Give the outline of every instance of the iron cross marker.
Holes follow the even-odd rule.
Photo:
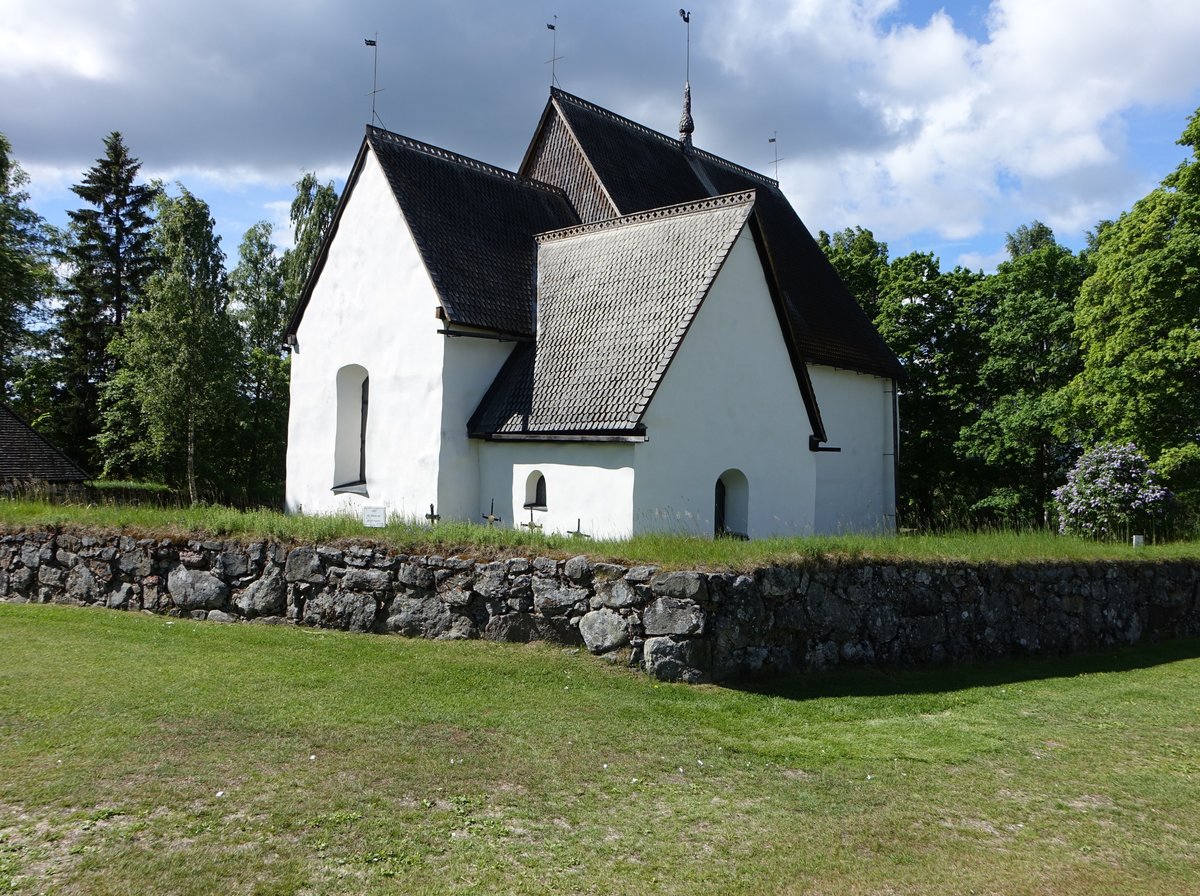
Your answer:
[[[530,518],[529,522],[520,524],[523,527],[530,529],[531,532],[542,529],[543,526],[534,522],[533,514],[534,512],[533,508],[530,508]]]
[[[568,534],[574,537],[589,539],[593,536],[589,535],[591,534],[583,533],[581,527],[581,519],[577,517],[577,526],[576,530],[568,530]]]
[[[429,513],[425,515],[425,518],[430,521],[431,526],[436,524],[441,517],[435,513],[435,509],[433,504],[431,503]]]
[[[494,498],[491,501],[489,512],[482,515],[482,519],[486,520],[488,528],[491,528],[495,522],[503,521],[501,517],[494,514]]]

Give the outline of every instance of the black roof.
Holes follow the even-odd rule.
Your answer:
[[[533,336],[532,314],[534,281],[535,233],[576,225],[580,220],[563,191],[555,187],[370,125],[320,255],[287,331],[294,334],[322,268],[342,213],[364,164],[367,148],[373,151],[400,207],[435,288],[448,322],[520,336]]]
[[[88,478],[85,472],[35,431],[8,406],[0,403],[0,481],[42,481],[54,483],[81,482]]]
[[[902,376],[902,367],[847,289],[780,189],[776,181],[697,148],[685,148],[681,142],[553,87],[550,100],[523,164],[521,173],[562,186],[579,208],[586,204],[572,194],[580,182],[570,154],[540,152],[540,144],[561,116],[592,173],[621,215],[752,189],[757,193],[756,209],[777,288],[782,296],[793,338],[807,361],[893,377]]]

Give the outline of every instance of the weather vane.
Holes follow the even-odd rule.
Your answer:
[[[378,32],[375,32],[375,39],[364,39],[364,42],[367,47],[373,48],[374,54],[373,88],[370,95],[372,99],[371,120],[372,126],[377,120],[380,125],[386,129],[386,127],[377,113],[375,108],[376,96],[382,90],[377,87],[377,78],[378,48],[377,44]]]
[[[690,24],[691,12],[680,8],[678,13],[686,26],[687,34],[687,38],[685,62],[685,82],[690,82]]]
[[[565,57],[557,55],[556,46],[556,28],[558,15],[553,15],[554,23],[547,23],[545,27],[552,32],[552,53],[551,58],[544,63],[552,65],[551,76],[551,87],[558,86],[562,87],[557,80],[556,75],[556,63]]]
[[[768,139],[768,143],[774,145],[774,157],[773,161],[774,169],[774,178],[778,183],[779,177],[779,171],[778,166],[780,161],[782,160],[779,155],[777,139],[777,131],[773,131],[773,136]]]

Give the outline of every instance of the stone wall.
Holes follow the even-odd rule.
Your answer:
[[[749,674],[825,669],[840,665],[907,665],[967,661],[1018,654],[1063,653],[1200,634],[1200,562],[988,564],[813,560],[796,567],[770,567],[749,574],[681,572],[546,557],[483,562],[458,557],[410,556],[368,545],[314,547],[27,533],[0,535],[0,599],[12,602],[64,603],[159,613],[227,623],[292,624],[440,639],[543,640],[584,647],[667,680],[726,680]]]

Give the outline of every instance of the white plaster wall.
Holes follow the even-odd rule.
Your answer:
[[[486,512],[494,497],[496,514],[502,517],[504,527],[516,527],[530,520],[530,512],[524,509],[526,480],[534,470],[540,471],[546,479],[547,511],[534,511],[533,518],[548,533],[573,531],[580,524],[584,533],[597,538],[627,538],[633,533],[634,445],[624,443],[487,442],[479,444],[481,513]]]
[[[438,469],[440,446],[444,337],[435,333],[442,323],[434,318],[437,297],[394,197],[373,154],[369,151],[362,171],[345,208],[320,279],[315,288],[297,333],[298,349],[291,359],[291,401],[288,432],[287,506],[290,511],[307,513],[354,512],[364,503],[385,505],[392,513],[420,517],[438,500]],[[336,372],[348,363],[364,366],[370,377],[370,401],[366,441],[368,497],[332,494],[336,424]]]
[[[443,408],[440,429],[439,481],[437,503],[438,513],[445,519],[477,520],[488,507],[480,502],[480,441],[467,438],[467,422],[514,347],[513,343],[467,337],[438,337],[446,340],[444,349]]]
[[[634,497],[634,532],[674,529],[710,536],[713,532],[714,492],[717,479],[727,468],[741,470],[749,486],[749,535],[806,534],[814,531],[815,461],[807,446],[811,428],[749,229],[744,229],[684,340],[645,416],[649,441],[634,446],[637,469]]]
[[[830,446],[840,448],[841,452],[823,452],[816,455],[817,498],[815,528],[818,533],[827,534],[855,531],[885,531],[894,525],[894,479],[891,380],[826,366],[810,365],[809,370],[817,396]]]

